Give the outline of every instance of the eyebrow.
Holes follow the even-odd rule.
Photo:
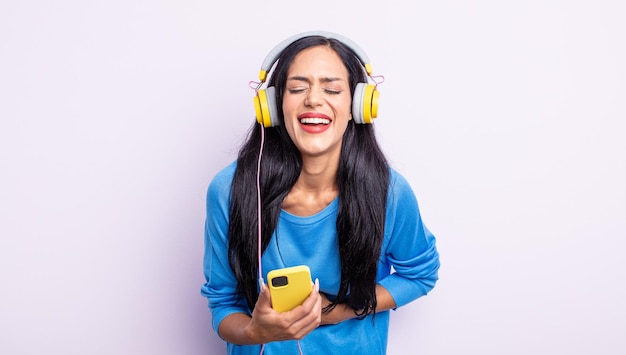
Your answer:
[[[309,78],[302,76],[294,76],[287,78],[287,82],[292,80],[297,81],[302,81],[307,83],[311,83],[310,82]],[[320,82],[324,83],[328,83],[337,81],[341,81],[342,79],[338,77],[322,77],[324,78],[320,78]]]

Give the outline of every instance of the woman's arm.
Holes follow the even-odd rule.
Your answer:
[[[351,319],[356,317],[355,310],[345,304],[338,304],[330,311],[322,314],[321,323],[322,325],[333,324],[337,324],[346,320]],[[376,312],[384,311],[396,308],[396,304],[390,293],[381,285],[376,285],[376,299],[377,301]],[[322,307],[328,306],[331,302],[322,294]]]

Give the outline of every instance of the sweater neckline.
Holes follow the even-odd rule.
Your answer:
[[[303,225],[315,223],[337,212],[338,208],[338,197],[335,197],[328,205],[318,212],[312,215],[306,216],[298,216],[281,209],[280,219],[283,219],[289,222]]]

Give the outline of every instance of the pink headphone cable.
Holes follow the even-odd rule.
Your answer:
[[[257,197],[258,239],[257,247],[258,249],[258,280],[260,291],[264,284],[263,278],[261,257],[262,253],[262,232],[261,223],[262,219],[261,214],[262,204],[261,204],[260,181],[260,177],[261,161],[264,144],[265,135],[264,128],[263,124],[261,124],[261,133],[260,148],[258,157],[257,168],[256,184],[257,190]],[[303,355],[299,339],[297,342],[299,353],[301,355]],[[264,353],[265,344],[261,344],[260,355]]]
[[[261,123],[261,133],[260,146],[257,164],[256,188],[257,190],[257,199],[258,239],[257,247],[258,255],[258,276],[259,292],[261,291],[264,284],[262,271],[262,267],[261,258],[262,251],[261,242],[262,244],[261,211],[262,206],[261,204],[260,181],[260,177],[261,161],[264,144],[264,127]],[[265,344],[261,344],[261,349],[259,355],[263,355]]]
[[[263,278],[261,258],[262,250],[262,236],[261,219],[262,221],[261,212],[262,207],[261,202],[260,182],[260,178],[261,160],[263,151],[264,143],[264,127],[261,123],[261,133],[260,148],[258,157],[257,168],[256,184],[257,190],[257,202],[258,234],[258,241],[257,246],[258,250],[258,276],[259,288],[264,284]]]

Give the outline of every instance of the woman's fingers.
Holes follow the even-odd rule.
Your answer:
[[[301,339],[306,335],[319,326],[321,322],[321,310],[322,298],[319,292],[319,284],[316,280],[309,297],[299,306],[290,311],[280,313],[272,309],[271,304],[271,297],[268,289],[266,285],[261,285],[261,290],[252,317],[252,322],[260,337],[267,340],[264,342],[293,339]]]

